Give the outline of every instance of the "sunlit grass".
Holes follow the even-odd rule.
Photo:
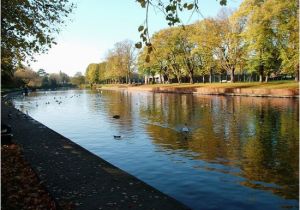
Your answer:
[[[290,81],[271,81],[273,82],[263,83],[257,82],[229,83],[194,83],[196,84],[185,83],[177,84],[179,83],[169,84],[151,84],[138,86],[141,88],[155,88],[164,87],[169,88],[167,87],[173,88],[171,87],[178,88],[186,88],[190,87],[197,88],[203,87],[208,88],[254,88],[275,89],[297,89],[299,88],[299,84],[298,82]],[[117,86],[115,85],[110,85],[110,87]]]

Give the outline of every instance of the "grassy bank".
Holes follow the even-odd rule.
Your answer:
[[[136,91],[148,91],[166,93],[191,93],[209,95],[230,95],[253,96],[258,96],[291,97],[299,97],[299,83],[292,81],[272,81],[274,82],[264,83],[255,82],[249,83],[198,83],[194,84],[184,83],[180,84],[176,83],[172,84],[160,84],[138,85],[116,84],[104,85],[100,85],[94,86],[95,88],[108,89],[124,89]]]
[[[246,82],[240,83],[198,83],[192,84],[188,83],[184,83],[178,84],[180,83],[166,84],[157,84],[139,85],[117,84],[106,84],[104,85],[100,84],[95,87],[99,88],[133,88],[131,87],[138,88],[165,88],[163,87],[170,88],[172,87],[177,88],[189,88],[187,87],[196,88],[202,88],[200,87],[207,88],[251,88],[272,89],[299,89],[299,84],[298,82],[290,81],[274,81],[266,83],[254,82],[244,83]]]

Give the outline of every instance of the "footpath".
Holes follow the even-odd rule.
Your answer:
[[[13,141],[22,147],[24,156],[43,184],[49,193],[58,204],[69,202],[76,209],[88,210],[107,209],[160,209],[165,210],[190,209],[179,202],[148,185],[140,180],[116,167],[47,127],[2,101],[1,104],[1,123],[9,124],[11,126],[13,135]]]

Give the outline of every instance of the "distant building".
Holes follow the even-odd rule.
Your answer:
[[[153,76],[149,75],[145,75],[145,84],[151,84],[154,80],[154,83],[164,83],[164,79],[163,76],[158,75],[160,74],[156,74]]]

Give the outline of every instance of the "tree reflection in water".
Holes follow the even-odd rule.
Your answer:
[[[299,111],[298,102],[292,99],[268,98],[229,97],[199,96],[170,94],[166,97],[161,94],[151,94],[147,98],[142,104],[140,110],[141,117],[145,118],[150,122],[145,126],[154,143],[163,147],[177,151],[182,155],[182,150],[186,151],[190,151],[194,153],[193,158],[236,167],[240,169],[238,173],[234,172],[233,174],[246,178],[241,184],[249,187],[271,191],[276,194],[288,199],[298,199],[298,187],[299,155],[298,150],[299,142],[298,115]],[[192,132],[188,139],[183,138],[178,129],[185,121],[192,127]],[[225,173],[231,173],[233,172],[221,170],[214,168],[205,168],[208,170],[218,170]]]

